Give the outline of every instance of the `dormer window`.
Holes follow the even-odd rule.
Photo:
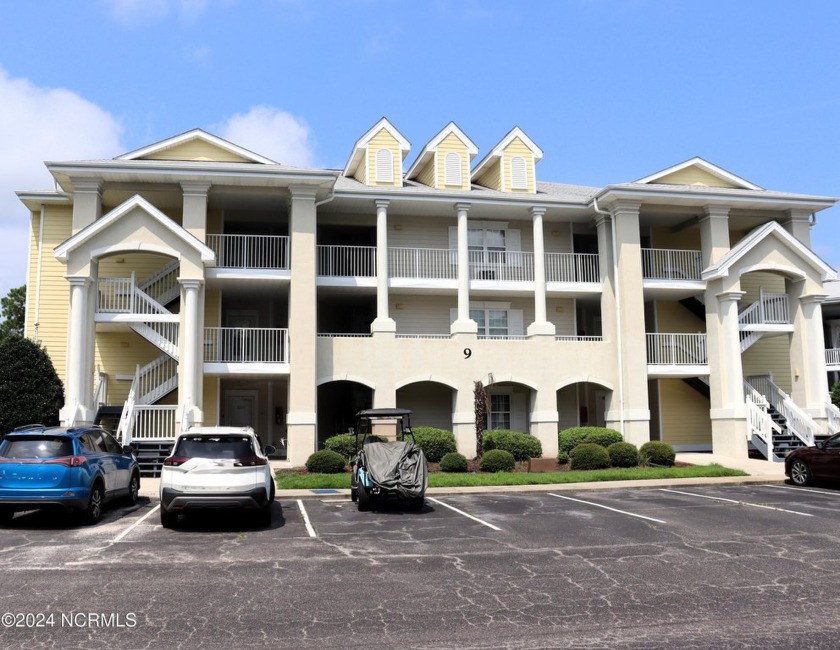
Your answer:
[[[393,183],[394,179],[393,158],[392,152],[388,149],[382,148],[377,151],[376,156],[376,182]]]
[[[445,185],[461,187],[462,185],[462,167],[461,156],[455,152],[448,152],[445,157]]]
[[[525,159],[520,156],[514,156],[511,160],[510,166],[511,176],[511,189],[527,189],[527,168]]]

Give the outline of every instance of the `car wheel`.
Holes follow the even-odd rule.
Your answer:
[[[129,482],[128,493],[124,500],[126,505],[133,506],[137,504],[140,484],[139,472],[132,472],[131,478]]]
[[[357,487],[358,511],[365,511],[370,510],[370,496],[365,486],[360,482]]]
[[[0,523],[5,524],[11,522],[14,515],[14,510],[5,508],[0,510]]]
[[[795,485],[802,486],[806,485],[811,479],[811,472],[807,464],[801,460],[795,460],[792,464],[790,470],[790,478]]]
[[[82,521],[87,525],[94,525],[99,522],[102,516],[104,497],[101,485],[96,482],[91,489],[88,504],[82,513]]]
[[[168,529],[175,528],[176,524],[177,524],[178,514],[165,511],[161,506],[160,513],[160,518],[161,526]]]
[[[272,482],[268,501],[269,505],[275,501],[276,491],[276,486],[272,478]]]
[[[423,507],[425,502],[424,497],[419,497],[409,500],[409,509],[416,511],[420,511]]]
[[[261,509],[257,512],[256,519],[257,525],[261,527],[267,528],[271,528],[272,518],[272,511],[270,502],[267,506]]]

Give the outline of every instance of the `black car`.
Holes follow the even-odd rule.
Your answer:
[[[814,479],[840,479],[840,432],[822,441],[815,444],[817,445],[796,449],[785,457],[785,473],[794,484],[802,486],[807,484]]]

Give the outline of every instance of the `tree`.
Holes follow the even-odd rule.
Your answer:
[[[0,300],[0,311],[4,319],[0,324],[0,342],[12,335],[23,336],[25,327],[26,291],[26,284],[19,287],[10,289],[7,295]]]
[[[488,398],[481,380],[474,382],[474,408],[475,420],[476,442],[476,457],[480,457],[483,452],[483,434],[487,424]]]
[[[64,388],[45,349],[38,344],[21,336],[9,336],[0,342],[0,433],[5,433],[21,425],[38,423],[50,426],[59,424],[59,410],[64,402]]]
[[[832,386],[830,395],[831,401],[834,405],[840,407],[840,382],[835,382]]]

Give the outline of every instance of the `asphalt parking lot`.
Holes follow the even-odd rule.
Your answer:
[[[545,493],[442,495],[429,498],[419,514],[391,506],[361,514],[346,497],[328,494],[306,499],[277,499],[272,528],[256,528],[248,518],[219,513],[185,519],[175,531],[160,527],[156,503],[145,500],[135,508],[110,509],[97,527],[77,527],[40,513],[20,515],[0,531],[0,565],[6,586],[0,599],[0,613],[54,615],[52,625],[11,625],[2,630],[4,647],[228,647],[237,643],[258,647],[406,647],[467,648],[614,647],[618,648],[711,647],[789,647],[836,648],[835,615],[839,593],[835,559],[840,537],[840,490],[760,484]]]

